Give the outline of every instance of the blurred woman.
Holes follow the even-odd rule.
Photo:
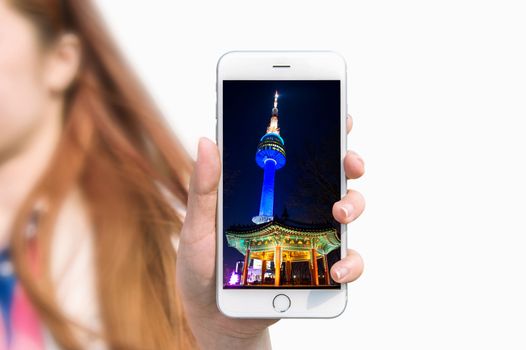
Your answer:
[[[0,307],[0,349],[104,349],[271,348],[268,327],[277,320],[240,320],[224,317],[216,308],[214,277],[215,249],[215,217],[220,161],[217,145],[205,138],[200,139],[195,164],[175,136],[171,134],[153,103],[117,50],[91,1],[55,0],[0,0]],[[356,190],[350,192],[332,207],[337,221],[348,223],[359,216],[364,207],[364,199]],[[337,282],[346,283],[358,278],[363,268],[362,259],[351,249],[346,258],[332,266],[331,275]],[[363,160],[350,150],[344,161],[347,178],[357,178],[363,174]]]

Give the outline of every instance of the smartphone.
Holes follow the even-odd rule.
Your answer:
[[[217,117],[216,136],[221,158],[221,176],[218,190],[216,270],[217,280],[217,307],[226,316],[240,318],[331,318],[339,316],[345,309],[347,302],[347,285],[338,283],[331,279],[330,267],[346,255],[346,225],[336,221],[332,214],[332,205],[346,194],[346,180],[343,167],[343,161],[347,148],[346,139],[346,63],[342,56],[332,51],[231,51],[220,57],[217,64]]]

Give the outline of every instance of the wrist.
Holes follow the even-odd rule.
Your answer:
[[[224,349],[233,350],[239,349],[248,350],[254,349],[261,350],[268,350],[272,349],[270,335],[268,327],[257,331],[250,331],[238,329],[232,329],[224,324],[212,324],[209,322],[201,322],[193,327],[193,332],[198,344],[201,349],[215,349],[220,350]]]
[[[208,337],[202,341],[199,338],[197,343],[202,344],[203,349],[215,349],[220,350],[224,349],[233,350],[239,349],[248,350],[271,350],[272,348],[268,329],[266,329],[259,334],[246,337],[243,335],[239,336],[227,335],[217,335],[210,337]]]

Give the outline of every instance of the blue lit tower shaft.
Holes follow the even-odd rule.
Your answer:
[[[272,217],[273,215],[274,188],[274,183],[276,167],[276,161],[271,158],[267,158],[264,164],[264,174],[262,188],[262,193],[261,197],[260,206],[259,216],[263,216]]]
[[[266,133],[260,140],[256,154],[256,162],[264,171],[260,205],[259,215],[252,218],[252,221],[257,224],[261,224],[273,220],[274,189],[275,175],[276,170],[282,168],[286,162],[286,155],[284,145],[284,141],[279,133],[277,101],[278,95],[276,90],[274,101],[274,107],[272,111],[272,116]]]

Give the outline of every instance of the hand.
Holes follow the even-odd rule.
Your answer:
[[[246,348],[270,348],[270,339],[268,333],[268,327],[280,319],[237,319],[224,316],[216,307],[215,264],[217,193],[221,168],[219,151],[216,144],[209,139],[201,138],[198,145],[198,155],[190,182],[187,210],[179,242],[176,271],[176,284],[182,299],[183,306],[191,328],[199,343],[204,348],[225,348],[234,349],[238,347]],[[333,216],[341,223],[348,223],[356,219],[364,209],[365,203],[363,196],[358,191],[350,190],[344,197],[333,205]],[[331,266],[331,275],[334,280],[341,283],[351,282],[358,278],[363,270],[363,260],[354,250],[348,250],[348,256]],[[363,160],[353,151],[348,151],[344,159],[344,167],[347,179],[359,178],[364,172]],[[347,133],[352,129],[352,117],[347,117]]]

